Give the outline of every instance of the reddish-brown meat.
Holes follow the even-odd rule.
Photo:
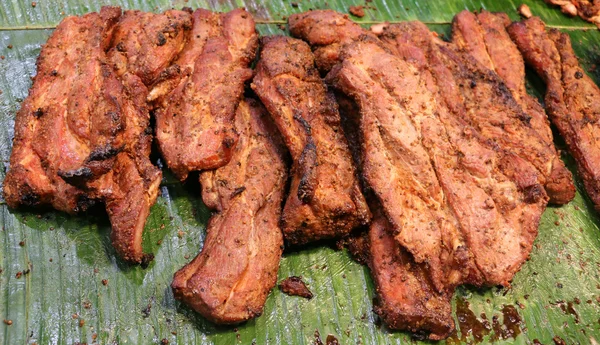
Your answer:
[[[504,93],[485,88],[477,89],[482,84],[478,78],[472,83],[461,74],[456,72],[463,68],[459,61],[446,59],[447,55],[453,56],[451,51],[442,52],[444,45],[419,21],[392,25],[386,31],[383,38],[396,53],[422,70],[427,80],[428,89],[435,94],[444,110],[437,113],[444,125],[453,145],[458,151],[459,163],[471,177],[457,175],[443,184],[450,202],[461,224],[469,248],[473,253],[477,266],[483,274],[487,284],[508,284],[530,253],[541,215],[545,209],[547,198],[539,182],[535,168],[502,145],[490,144],[490,133],[471,126],[468,115],[484,113],[473,104],[477,100],[483,104],[490,104],[492,98],[497,100],[492,104],[500,110],[506,98],[497,98]],[[437,164],[438,177],[446,179],[454,171],[442,172],[440,168],[448,165]],[[443,147],[439,144],[433,144],[435,148]],[[466,185],[467,180],[472,182],[471,186]],[[462,88],[467,83],[469,89]],[[477,97],[472,93],[475,88]],[[430,139],[436,136],[425,136]]]
[[[454,17],[453,24],[453,41],[460,47],[467,50],[479,63],[498,74],[509,89],[516,100],[531,118],[529,124],[537,133],[554,156],[552,163],[545,170],[537,165],[545,179],[545,187],[552,203],[559,204],[566,204],[575,197],[575,191],[572,176],[558,155],[554,147],[552,134],[547,116],[538,101],[526,92],[525,83],[525,67],[523,59],[515,44],[511,40],[505,28],[511,23],[506,13],[493,13],[483,10],[478,15],[465,10]]]
[[[426,268],[424,264],[416,264],[409,253],[396,242],[391,234],[395,230],[384,216],[376,213],[369,229],[369,265],[375,286],[376,296],[374,310],[382,319],[389,328],[407,330],[415,333],[424,335],[431,340],[440,340],[446,338],[454,329],[450,300],[451,294],[438,293],[429,279]]]
[[[349,149],[341,127],[338,109],[332,94],[328,93],[314,65],[314,59],[308,45],[302,41],[282,36],[263,37],[261,56],[256,68],[256,75],[251,85],[271,114],[284,138],[294,161],[291,188],[282,217],[282,227],[287,241],[294,244],[299,244],[321,239],[340,237],[346,235],[356,226],[367,223],[370,217],[368,208],[359,186]]]
[[[231,157],[237,138],[233,125],[235,111],[243,93],[245,82],[253,76],[249,65],[254,59],[258,41],[258,37],[252,16],[241,8],[227,13],[214,13],[200,8],[193,13],[193,26],[185,47],[173,65],[160,76],[148,99],[157,104],[156,117],[156,134],[160,150],[168,166],[183,181],[191,171],[213,169],[225,165]]]
[[[218,211],[209,221],[206,238],[201,253],[190,263],[176,273],[172,285],[176,297],[189,305],[211,321],[222,324],[238,323],[260,315],[269,292],[276,283],[278,268],[283,246],[283,239],[278,223],[280,217],[284,186],[287,178],[283,147],[276,129],[262,106],[256,101],[249,100],[240,102],[236,117],[236,129],[240,135],[238,144],[229,163],[221,168],[201,173],[202,196],[206,205]]]
[[[93,13],[80,17],[67,17],[59,25],[42,50],[38,62],[38,73],[28,96],[17,115],[10,170],[4,182],[4,194],[9,206],[50,204],[56,209],[68,212],[82,211],[94,200],[104,201],[112,226],[111,237],[117,253],[126,260],[140,263],[144,257],[141,245],[141,236],[147,215],[157,196],[162,173],[149,161],[151,137],[148,133],[149,121],[144,98],[145,86],[136,80],[119,80],[108,63],[105,52],[109,47],[112,31],[122,11],[115,7],[104,7],[100,13]]]
[[[340,61],[339,55],[343,46],[355,40],[362,35],[368,35],[375,38],[375,35],[363,29],[346,15],[332,10],[314,10],[310,11],[291,15],[288,19],[288,24],[290,32],[293,36],[308,42],[312,47],[314,52],[316,65],[321,72],[326,73],[336,64]]]
[[[579,173],[583,179],[586,190],[596,209],[600,211],[600,126],[598,122],[600,111],[600,91],[598,87],[580,66],[572,48],[569,36],[556,30],[551,30],[547,33],[545,29],[545,25],[537,16],[524,21],[512,24],[508,29],[509,33],[523,55],[526,61],[545,81],[547,88],[545,99],[546,110],[551,120],[567,143],[568,150],[575,159]]]
[[[312,299],[313,295],[304,282],[301,277],[292,276],[283,280],[279,285],[279,289],[284,293],[291,296],[298,296],[309,299]]]
[[[114,29],[112,43],[113,49],[110,54],[111,61],[114,65],[118,75],[130,73],[140,78],[145,85],[152,85],[171,64],[185,46],[187,37],[192,25],[191,15],[187,12],[175,10],[169,10],[161,14],[129,10],[124,12],[118,24]]]
[[[463,282],[507,285],[529,254],[540,217],[545,205],[545,194],[537,182],[535,175],[519,157],[489,149],[480,143],[486,142],[460,116],[451,112],[438,96],[438,87],[431,74],[424,74],[388,53],[373,42],[359,42],[346,47],[343,62],[328,75],[328,79],[338,88],[355,99],[361,109],[361,130],[363,137],[363,173],[366,180],[378,197],[386,214],[395,230],[395,237],[415,258],[415,262],[428,264],[434,284],[439,290],[441,286],[452,287]],[[405,46],[414,59],[421,59],[420,68],[427,66],[423,53],[417,46]]]

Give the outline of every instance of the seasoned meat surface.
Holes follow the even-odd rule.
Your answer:
[[[507,285],[529,255],[536,235],[540,217],[546,207],[547,197],[539,181],[535,168],[526,161],[501,145],[491,145],[489,134],[472,125],[467,114],[477,111],[470,103],[475,101],[466,99],[465,91],[458,93],[458,85],[466,83],[448,68],[450,64],[441,52],[443,48],[422,22],[408,22],[393,25],[384,32],[384,38],[395,53],[424,72],[428,87],[447,111],[437,111],[439,116],[453,145],[458,151],[459,163],[468,175],[460,175],[453,169],[443,173],[444,164],[437,164],[436,169],[440,178],[448,181],[443,184],[451,204],[460,221],[468,246],[473,253],[477,266],[484,275],[486,285],[500,284]],[[477,93],[480,103],[489,102],[488,98],[496,96],[486,94],[484,88]],[[456,69],[462,68],[457,61],[452,60]],[[452,180],[447,180],[450,175],[457,176]],[[473,88],[480,84],[477,80]],[[442,144],[434,144],[437,149]],[[425,136],[430,139],[436,136]],[[470,185],[464,181],[471,181]]]
[[[600,210],[600,126],[598,122],[600,111],[600,104],[597,100],[600,96],[600,90],[597,86],[581,67],[572,48],[569,36],[552,29],[546,32],[545,24],[537,17],[533,17],[524,21],[512,24],[508,29],[510,35],[523,55],[526,61],[540,76],[546,84],[545,104],[548,115],[566,142],[568,150],[575,159],[578,171],[583,180],[586,191],[593,202],[596,210]]]
[[[199,8],[193,14],[193,24],[184,48],[173,65],[160,75],[148,98],[156,105],[156,135],[160,150],[168,166],[180,180],[184,180],[190,171],[215,169],[228,163],[238,137],[233,128],[235,111],[243,93],[245,82],[252,77],[252,70],[248,67],[254,59],[258,41],[258,36],[252,16],[241,8],[227,13],[215,13]]]
[[[415,333],[424,335],[431,340],[440,340],[446,338],[454,329],[454,324],[451,312],[452,308],[450,302],[451,294],[437,292],[430,280],[425,265],[415,263],[409,253],[395,241],[392,233],[394,229],[385,217],[377,212],[376,211],[368,233],[369,261],[368,263],[375,286],[376,296],[374,310],[381,318],[389,328],[407,330]]]
[[[290,32],[293,36],[301,39],[307,42],[312,46],[315,57],[315,62],[319,70],[323,73],[327,73],[336,64],[340,61],[340,52],[344,45],[352,42],[357,39],[362,35],[367,35],[375,38],[375,35],[365,30],[349,18],[347,14],[343,14],[332,10],[313,10],[311,11],[290,15],[288,19],[288,24]]]
[[[176,10],[169,10],[161,14],[131,10],[124,12],[113,33],[112,44],[114,48],[111,52],[111,61],[119,75],[130,73],[140,78],[145,85],[151,86],[171,64],[184,47],[192,25],[191,15],[187,12]]]
[[[548,149],[553,153],[552,163],[547,170],[540,169],[546,180],[545,187],[552,203],[559,204],[566,204],[575,197],[575,189],[571,173],[567,169],[554,147],[552,134],[546,114],[539,102],[525,91],[525,67],[523,59],[518,49],[509,36],[505,28],[511,22],[505,13],[493,13],[483,10],[476,14],[468,11],[464,11],[456,15],[453,21],[453,42],[470,53],[479,63],[498,74],[509,89],[516,100],[530,118],[529,124],[539,135]]]
[[[370,214],[358,183],[349,148],[340,125],[340,117],[333,95],[327,91],[314,65],[313,56],[308,45],[302,41],[284,36],[263,37],[261,56],[256,68],[256,75],[252,83],[252,87],[267,108],[282,134],[293,159],[291,189],[283,211],[282,224],[284,235],[287,241],[293,244],[299,244],[317,240],[340,237],[348,234],[354,228],[369,221]]]
[[[368,40],[345,47],[343,62],[329,74],[327,79],[337,88],[354,98],[361,109],[361,131],[363,138],[363,174],[369,186],[377,196],[387,217],[395,230],[395,237],[414,257],[416,262],[428,264],[433,283],[439,290],[467,282],[474,284],[507,284],[529,254],[545,204],[545,195],[535,176],[535,172],[518,157],[493,150],[482,144],[486,141],[458,114],[452,112],[438,95],[441,89],[430,72],[420,74],[418,70],[426,67],[425,53],[416,45],[406,45],[400,48],[414,64],[408,64]],[[415,31],[406,36],[414,38]]]
[[[256,101],[249,99],[240,103],[236,117],[236,129],[240,136],[229,164],[215,170],[201,173],[202,197],[206,204],[218,212],[211,218],[207,227],[207,235],[201,253],[191,262],[175,274],[172,286],[176,298],[184,302],[213,322],[221,324],[239,323],[260,315],[269,292],[276,283],[278,268],[283,246],[283,237],[278,225],[285,184],[287,179],[284,147],[278,138],[277,130],[263,107]]]
[[[4,195],[10,207],[22,205],[34,206],[48,204],[59,210],[73,213],[85,210],[92,201],[104,201],[112,226],[111,238],[117,252],[126,261],[141,262],[144,258],[141,245],[141,236],[147,215],[157,196],[162,173],[149,160],[151,138],[149,130],[149,118],[145,101],[146,88],[137,78],[120,79],[113,71],[105,53],[109,48],[114,27],[122,12],[118,7],[104,7],[100,13],[91,13],[81,17],[67,17],[62,21],[41,51],[38,61],[38,73],[28,96],[17,115],[10,169],[4,182]]]

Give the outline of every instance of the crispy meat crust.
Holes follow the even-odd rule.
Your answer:
[[[252,70],[248,67],[254,59],[258,41],[258,36],[252,16],[241,8],[225,13],[215,13],[198,8],[193,14],[193,25],[185,47],[173,65],[160,75],[148,98],[156,105],[156,134],[160,150],[169,167],[179,179],[184,180],[190,171],[213,169],[223,166],[230,160],[237,138],[233,127],[235,111],[243,93],[245,82],[252,77]],[[187,143],[184,147],[180,143]]]
[[[338,110],[332,94],[327,91],[314,67],[314,60],[308,45],[300,40],[282,36],[263,37],[261,56],[256,68],[256,75],[252,83],[252,87],[270,112],[283,136],[294,161],[291,190],[285,205],[282,218],[282,226],[286,240],[294,245],[317,240],[345,236],[356,226],[368,223],[370,216],[369,211],[359,186],[348,145],[341,128]]]
[[[468,11],[464,11],[456,15],[453,21],[453,42],[468,52],[481,64],[487,68],[496,72],[509,89],[516,100],[530,118],[529,124],[543,142],[542,144],[552,153],[552,161],[546,166],[538,164],[536,166],[545,179],[545,188],[550,198],[550,202],[556,204],[566,204],[575,197],[575,189],[572,176],[560,158],[554,146],[552,134],[547,116],[539,102],[525,91],[525,67],[523,59],[518,49],[509,36],[505,28],[511,22],[505,13],[493,13],[483,10],[476,14]],[[526,156],[522,157],[535,163],[536,159]],[[514,139],[521,140],[521,136]]]
[[[600,91],[598,87],[580,66],[572,48],[569,36],[556,30],[546,31],[545,25],[538,17],[533,17],[527,20],[512,24],[508,29],[509,34],[518,47],[526,61],[540,76],[545,81],[547,88],[545,99],[546,111],[564,139],[571,154],[575,159],[579,173],[583,180],[585,188],[596,209],[600,211],[600,127],[598,123],[598,114],[600,114]]]
[[[146,88],[137,78],[119,78],[113,71],[105,53],[109,48],[114,27],[122,14],[118,7],[104,7],[100,13],[93,13],[80,17],[67,17],[59,25],[42,50],[38,62],[38,73],[29,94],[17,116],[11,166],[4,183],[4,194],[9,206],[50,204],[56,209],[72,213],[85,210],[94,199],[105,202],[112,227],[111,237],[117,253],[126,261],[141,262],[144,257],[141,245],[141,236],[147,215],[158,194],[161,173],[149,160],[151,137],[148,133],[149,119],[145,101]]]
[[[240,102],[236,117],[236,129],[240,134],[239,141],[228,164],[218,169],[201,173],[202,197],[208,206],[219,211],[209,221],[206,238],[201,253],[191,262],[175,274],[172,286],[176,298],[184,302],[213,322],[221,324],[232,324],[241,322],[260,315],[269,292],[276,283],[278,268],[283,246],[283,238],[278,223],[280,217],[284,186],[287,179],[284,151],[276,129],[262,105],[253,100]]]

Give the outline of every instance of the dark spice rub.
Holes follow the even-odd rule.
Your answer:
[[[285,36],[272,36],[262,38],[261,57],[257,64],[255,77],[252,83],[252,87],[269,111],[283,136],[293,160],[291,189],[282,214],[282,229],[287,242],[299,244],[317,240],[335,238],[347,235],[352,229],[369,221],[370,215],[359,185],[349,148],[341,126],[337,105],[332,94],[327,91],[314,65],[314,59],[309,46],[302,41]]]

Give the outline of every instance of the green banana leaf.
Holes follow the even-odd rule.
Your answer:
[[[200,199],[198,183],[179,184],[166,170],[161,192],[148,220],[143,243],[145,251],[155,253],[155,259],[147,269],[124,264],[116,258],[109,239],[110,224],[101,209],[77,216],[71,216],[50,210],[12,210],[0,204],[0,320],[0,344],[159,344],[316,344],[315,331],[319,332],[323,341],[330,333],[342,344],[421,344],[406,333],[389,331],[372,312],[373,286],[367,269],[352,261],[347,252],[319,245],[284,254],[279,273],[280,280],[291,275],[303,276],[315,296],[312,300],[286,296],[276,289],[269,296],[262,316],[236,327],[215,326],[175,300],[169,286],[174,272],[194,257],[202,246],[209,212]],[[453,301],[458,332],[445,343],[552,344],[599,344],[600,335],[600,221],[577,179],[578,193],[574,201],[564,207],[549,207],[543,217],[538,238],[530,259],[516,276],[510,288],[458,288]],[[293,2],[162,0],[67,0],[59,4],[50,0],[29,1],[0,0],[0,134],[1,182],[8,166],[15,113],[26,96],[34,74],[36,57],[55,26],[64,16],[98,10],[102,5],[113,4],[128,8],[154,11],[191,6],[223,11],[244,6],[256,16],[261,34],[286,34],[285,17],[292,13],[318,8],[331,8],[347,13],[350,5],[366,5],[364,18],[353,18],[365,25],[383,21],[421,20],[440,33],[448,34],[453,15],[462,9],[504,11],[517,20],[516,7],[521,3],[510,0],[443,0],[301,1]],[[600,32],[593,26],[577,18],[569,18],[540,0],[522,0],[549,24],[571,34],[577,55],[592,78],[599,82]],[[538,96],[543,94],[543,84],[531,74],[528,78],[530,91]],[[569,167],[574,168],[572,157],[562,154]]]

